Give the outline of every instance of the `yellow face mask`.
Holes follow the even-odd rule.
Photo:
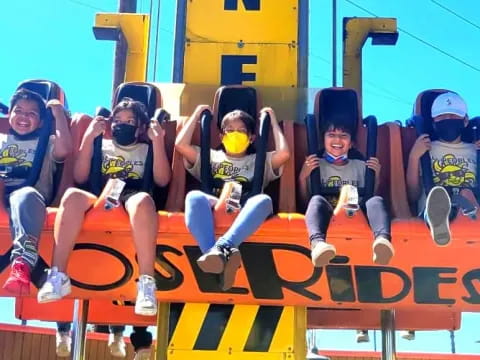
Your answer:
[[[233,154],[240,154],[246,151],[250,143],[248,135],[242,132],[236,131],[231,132],[227,133],[223,136],[222,142],[227,152]]]

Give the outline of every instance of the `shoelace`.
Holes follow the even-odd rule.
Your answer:
[[[233,248],[227,245],[222,245],[220,246],[216,246],[216,247],[225,257],[227,261],[228,261],[233,252]]]

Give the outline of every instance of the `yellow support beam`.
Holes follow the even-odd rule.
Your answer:
[[[361,97],[362,91],[362,49],[368,37],[372,37],[372,45],[394,45],[398,39],[397,22],[395,18],[346,18],[344,21],[343,77],[343,87],[354,88]]]
[[[125,82],[138,81],[146,81],[146,73],[148,53],[149,35],[149,16],[144,14],[118,13],[100,13],[95,16],[95,29],[120,30],[127,41],[128,49],[126,63]]]

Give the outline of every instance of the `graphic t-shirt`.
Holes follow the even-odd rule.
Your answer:
[[[148,145],[144,143],[138,143],[127,146],[121,146],[117,144],[112,140],[104,139],[102,142],[102,167],[101,171],[104,183],[110,178],[114,179],[117,178],[126,181],[128,185],[137,183],[133,180],[141,180],[144,174],[146,159],[148,151]]]
[[[319,166],[320,170],[320,181],[322,187],[336,187],[340,189],[343,185],[351,185],[360,188],[364,187],[366,165],[363,160],[351,159],[344,165],[335,165],[330,163],[323,158],[320,158]],[[338,196],[326,196],[327,199],[334,208],[338,200]]]
[[[213,178],[225,181],[233,180],[243,184],[253,181],[255,164],[256,154],[250,154],[240,158],[229,157],[226,153],[221,150],[212,150],[210,152],[210,159]],[[276,171],[272,170],[271,158],[273,152],[267,152],[266,156],[264,176],[263,187],[264,188],[272,181],[280,177],[283,169],[282,167]],[[200,148],[196,146],[197,156],[194,166],[190,166],[188,162],[184,160],[185,167],[197,180],[201,181],[201,171]],[[215,195],[219,195],[222,189],[215,189],[216,191]]]
[[[446,143],[439,141],[433,141],[430,152],[433,181],[435,185],[458,187],[476,187],[476,148],[474,144],[462,142],[456,144]],[[424,210],[426,198],[425,193],[422,189],[422,194],[418,204],[419,213]]]
[[[0,170],[6,174],[10,174],[10,177],[5,180],[5,186],[15,186],[23,183],[29,171],[32,167],[34,158],[38,144],[38,138],[27,140],[20,140],[11,134],[0,134]],[[53,137],[50,137],[47,149],[37,183],[33,186],[43,195],[45,201],[49,201],[53,190],[53,177],[55,169],[55,162],[53,158]]]

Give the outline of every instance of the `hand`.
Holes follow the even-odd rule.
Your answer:
[[[98,136],[104,133],[106,129],[106,120],[104,117],[100,116],[96,116],[90,123],[85,133],[85,136],[96,138]]]
[[[319,162],[320,160],[316,154],[312,154],[307,157],[304,163],[300,172],[299,179],[304,180],[308,178],[313,170],[319,167]]]
[[[200,116],[200,115],[203,111],[208,110],[211,112],[213,112],[210,106],[211,105],[198,105],[194,112],[195,115]]]
[[[47,102],[46,107],[51,109],[53,115],[56,119],[59,116],[65,115],[65,110],[63,106],[58,99],[52,99]]]
[[[270,116],[272,127],[275,124],[279,125],[278,124],[278,123],[275,113],[273,109],[269,107],[265,107],[261,109],[260,113],[265,112],[267,112]]]
[[[376,176],[378,176],[380,173],[381,169],[381,165],[378,159],[379,158],[371,157],[366,162],[366,166],[374,171]]]
[[[149,139],[154,143],[159,140],[163,140],[165,135],[165,131],[158,121],[152,119],[149,126],[147,133]]]
[[[410,155],[411,156],[418,160],[426,152],[430,150],[431,150],[431,141],[428,134],[423,134],[418,137],[413,146],[411,150]]]
[[[479,150],[480,150],[480,140],[477,140],[475,143],[476,149]]]

